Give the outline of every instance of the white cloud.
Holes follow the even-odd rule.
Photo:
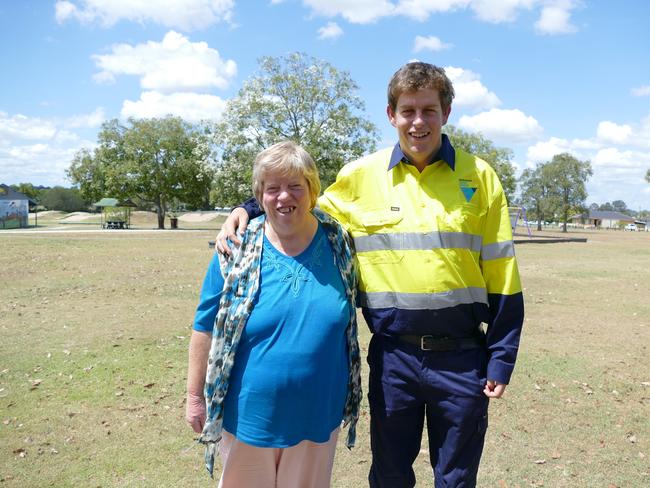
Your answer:
[[[490,139],[504,140],[513,142],[530,140],[539,137],[543,130],[535,118],[526,115],[519,110],[515,109],[511,110],[494,109],[471,116],[462,116],[458,123],[460,128],[473,132],[480,132]]]
[[[638,147],[650,149],[650,114],[642,119],[640,123],[636,128],[634,134],[634,138],[633,143]]]
[[[35,184],[56,185],[70,184],[64,180],[64,174],[76,152],[82,147],[93,147],[95,143],[82,139],[75,131],[67,130],[77,123],[82,128],[81,121],[92,119],[93,114],[99,114],[97,110],[90,114],[75,116],[64,119],[44,119],[17,114],[11,115],[0,111],[0,173],[4,183],[31,182]]]
[[[107,28],[122,20],[140,23],[156,23],[166,27],[189,31],[203,29],[221,21],[230,21],[235,0],[159,0],[155,1],[145,0],[58,0],[55,5],[55,18],[60,23],[72,19],[84,23],[98,22]]]
[[[66,127],[73,128],[92,128],[100,126],[106,119],[106,115],[103,108],[99,107],[92,112],[88,114],[84,114],[73,116],[67,119],[64,124]]]
[[[630,168],[634,172],[647,166],[650,162],[650,154],[639,151],[627,150],[621,150],[617,148],[608,147],[598,150],[591,160],[594,167],[601,166],[611,169],[616,169],[629,172]]]
[[[472,71],[456,67],[450,66],[445,68],[445,72],[452,82],[456,95],[453,104],[454,107],[471,107],[477,109],[487,109],[499,106],[501,102],[495,93],[488,90],[480,81],[480,76]]]
[[[337,23],[333,22],[329,22],[323,27],[318,30],[318,39],[335,39],[339,37],[343,34],[343,31]]]
[[[650,208],[648,185],[644,178],[645,173],[650,164],[650,152],[622,151],[612,148],[607,148],[600,151],[591,158],[593,173],[587,184],[587,188],[589,195],[588,201],[600,203],[610,202],[616,200],[623,200],[629,208],[637,210]]]
[[[601,141],[617,144],[625,144],[630,141],[630,138],[632,134],[632,126],[625,124],[621,125],[608,121],[603,121],[598,124],[597,132],[597,136]]]
[[[20,114],[10,115],[5,112],[0,112],[0,140],[27,140],[50,139],[56,135],[57,127],[52,121],[44,120],[40,118],[33,118]]]
[[[92,20],[89,18],[81,19],[81,13],[74,4],[69,1],[63,0],[58,0],[55,5],[55,17],[57,22],[61,23],[65,21],[70,18],[76,18],[81,21],[85,22]]]
[[[541,141],[529,147],[527,154],[528,159],[534,162],[543,162],[551,159],[553,155],[564,152],[568,152],[578,157],[586,159],[595,158],[596,161],[603,161],[604,157],[616,154],[632,155],[643,160],[650,158],[650,153],[646,150],[650,149],[650,114],[636,124],[619,124],[609,121],[603,121],[598,124],[594,137],[587,139],[577,139],[569,140],[561,138],[552,137],[545,141]]]
[[[621,145],[646,149],[650,149],[650,114],[637,123],[631,124],[619,124],[609,121],[603,121],[598,124],[597,129],[596,138],[602,145],[607,144]]]
[[[151,91],[142,93],[138,101],[125,100],[120,115],[125,118],[131,117],[141,118],[163,117],[169,114],[181,117],[189,121],[196,122],[206,119],[219,119],[224,110],[227,103],[222,99],[214,95],[191,93],[187,92],[181,93],[166,94]]]
[[[116,76],[124,74],[139,76],[142,89],[166,92],[200,90],[216,87],[222,89],[227,88],[231,80],[237,73],[236,63],[232,60],[224,60],[216,49],[210,48],[206,42],[191,42],[186,36],[170,30],[160,42],[151,41],[138,45],[120,44],[113,46],[111,54],[93,55],[93,59],[101,71],[93,77],[98,82],[114,82]]]
[[[550,161],[554,155],[567,152],[575,154],[571,143],[566,139],[552,137],[547,140],[538,142],[527,149],[527,159],[534,163]]]
[[[373,22],[383,17],[389,16],[393,14],[395,7],[390,1],[382,0],[359,0],[352,2],[348,0],[303,0],[304,4],[312,9],[313,13],[327,17],[341,16],[349,22],[363,24]]]
[[[425,21],[429,18],[431,14],[443,13],[465,8],[472,3],[470,0],[401,0],[397,2],[394,11],[394,15],[401,15],[412,18],[419,21]]]
[[[569,2],[558,2],[558,4],[543,7],[539,19],[535,24],[535,28],[539,33],[551,35],[558,34],[564,34],[576,32],[577,28],[570,22],[571,10],[574,6]]]
[[[648,194],[648,185],[644,178],[645,173],[650,164],[650,152],[623,150],[609,147],[601,149],[590,158],[592,163],[593,175],[587,186],[589,193],[589,201],[594,201],[600,203],[617,200],[622,200],[631,208],[635,210],[650,208],[648,198],[643,196]]]
[[[540,16],[535,25],[537,31],[544,34],[560,34],[573,32],[577,29],[571,23],[571,11],[581,4],[581,0],[375,0],[358,0],[353,2],[346,0],[303,0],[304,5],[311,8],[313,14],[326,17],[340,16],[352,23],[364,24],[377,21],[383,18],[398,16],[408,17],[421,22],[427,21],[431,15],[471,9],[479,20],[496,24],[516,21],[521,11],[540,10]]]
[[[631,91],[632,95],[636,97],[649,96],[650,96],[650,85],[644,85],[646,86],[642,86],[635,88],[634,87]]]
[[[650,209],[650,202],[647,198],[648,192],[648,185],[644,178],[647,169],[650,165],[650,114],[637,123],[629,124],[620,124],[609,121],[602,121],[597,127],[596,132],[592,138],[571,140],[553,137],[530,146],[527,152],[527,167],[533,167],[535,163],[543,163],[551,160],[554,155],[566,152],[582,160],[590,160],[594,175],[587,181],[588,201],[600,203],[616,200],[624,200],[631,209]]]
[[[413,52],[419,52],[423,50],[428,50],[436,52],[448,49],[453,45],[441,41],[438,37],[434,36],[425,37],[417,35],[414,41]]]
[[[525,9],[529,11],[537,2],[534,0],[475,0],[471,2],[471,7],[479,19],[487,22],[494,23],[514,22],[517,18],[519,10]]]
[[[36,185],[65,185],[69,187],[70,183],[64,179],[65,171],[70,165],[76,151],[82,147],[89,147],[89,141],[78,141],[78,145],[65,147],[54,144],[40,143],[28,145],[4,147],[0,145],[0,169],[3,175],[3,182],[7,183],[30,182]]]

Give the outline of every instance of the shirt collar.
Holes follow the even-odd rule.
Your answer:
[[[431,164],[441,160],[445,161],[453,171],[455,168],[455,150],[446,134],[441,134],[441,145],[439,149],[428,164]],[[399,163],[404,162],[411,165],[411,163],[400,147],[399,143],[397,143],[392,152],[388,169],[389,171]]]

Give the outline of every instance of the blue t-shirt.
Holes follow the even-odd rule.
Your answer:
[[[241,336],[224,405],[224,428],[243,442],[260,447],[290,447],[304,440],[326,443],[332,431],[341,423],[346,398],[349,373],[346,332],[350,311],[343,284],[325,233],[319,225],[316,235],[307,249],[297,256],[289,257],[277,251],[265,237],[261,261],[260,288],[253,304],[254,308]],[[207,272],[195,318],[194,330],[212,331],[223,283],[218,261],[215,255]]]

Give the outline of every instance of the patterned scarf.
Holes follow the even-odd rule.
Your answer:
[[[207,471],[213,476],[214,460],[221,438],[223,419],[223,404],[228,389],[229,379],[241,334],[253,309],[253,302],[259,287],[265,216],[251,220],[242,238],[239,250],[230,261],[225,261],[220,254],[220,262],[225,281],[213,332],[211,347],[209,354],[204,393],[207,406],[207,419],[198,441],[206,445],[205,458]],[[347,298],[353,305],[350,309],[350,315],[346,332],[347,336],[349,371],[347,394],[343,418],[344,426],[349,426],[346,444],[348,448],[354,447],[359,405],[362,397],[360,374],[360,355],[357,337],[356,305],[357,289],[357,275],[351,239],[336,221],[318,209],[311,212],[323,226],[333,251],[335,261],[342,278]]]

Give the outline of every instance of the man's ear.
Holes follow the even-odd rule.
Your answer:
[[[390,105],[389,103],[386,108],[387,118],[388,116],[389,121],[393,127],[396,127],[395,114],[393,110]]]
[[[443,121],[442,125],[444,125],[447,123],[449,116],[451,112],[451,106],[450,106],[444,111],[443,116]]]

